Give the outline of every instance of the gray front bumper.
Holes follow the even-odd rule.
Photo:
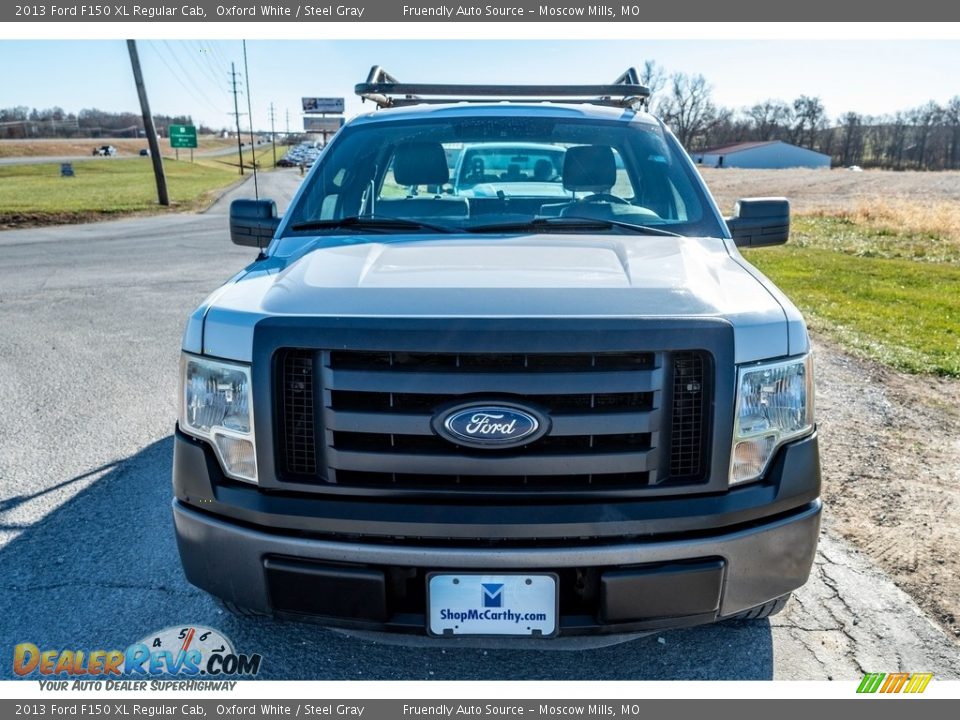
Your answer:
[[[529,548],[469,548],[418,546],[320,540],[266,532],[199,512],[174,499],[173,508],[179,551],[188,581],[213,595],[264,614],[273,612],[264,561],[267,556],[280,556],[308,561],[444,569],[507,571],[580,567],[609,568],[720,557],[725,562],[719,610],[714,619],[731,616],[785,594],[805,584],[812,565],[818,540],[821,506],[819,499],[784,517],[729,531],[686,538],[617,544]]]

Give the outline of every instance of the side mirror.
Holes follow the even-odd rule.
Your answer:
[[[266,247],[270,242],[280,222],[277,212],[276,203],[272,200],[260,200],[238,199],[231,202],[229,217],[230,234],[232,242],[238,245],[256,247]]]
[[[732,217],[726,218],[727,225],[737,247],[757,247],[779,245],[787,242],[789,234],[790,216],[789,201],[784,198],[748,198],[738,200]]]

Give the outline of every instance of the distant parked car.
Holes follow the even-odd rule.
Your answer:
[[[862,167],[856,165],[852,165],[847,168],[848,171],[858,172],[862,172],[863,171]]]
[[[145,148],[141,148],[139,152],[139,156],[144,157],[149,157],[150,153],[149,149]]]
[[[93,149],[93,156],[115,156],[117,153],[117,149],[111,145],[103,145]]]
[[[522,142],[466,144],[458,157],[452,180],[452,194],[470,198],[515,196],[520,197],[572,197],[572,193],[565,188],[562,182],[561,171],[564,164],[565,149],[553,145]]]

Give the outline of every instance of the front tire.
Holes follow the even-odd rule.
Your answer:
[[[219,607],[226,612],[240,618],[265,618],[270,617],[268,614],[239,605],[230,601],[227,601],[217,597],[211,596]]]
[[[749,621],[767,618],[777,614],[783,610],[793,593],[788,593],[768,602],[737,614],[728,619],[739,621]]]

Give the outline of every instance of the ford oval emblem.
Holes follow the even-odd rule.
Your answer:
[[[547,419],[534,410],[506,404],[486,404],[472,403],[449,408],[435,416],[433,424],[435,430],[449,441],[465,446],[483,448],[503,448],[524,445],[542,436],[549,428]]]

